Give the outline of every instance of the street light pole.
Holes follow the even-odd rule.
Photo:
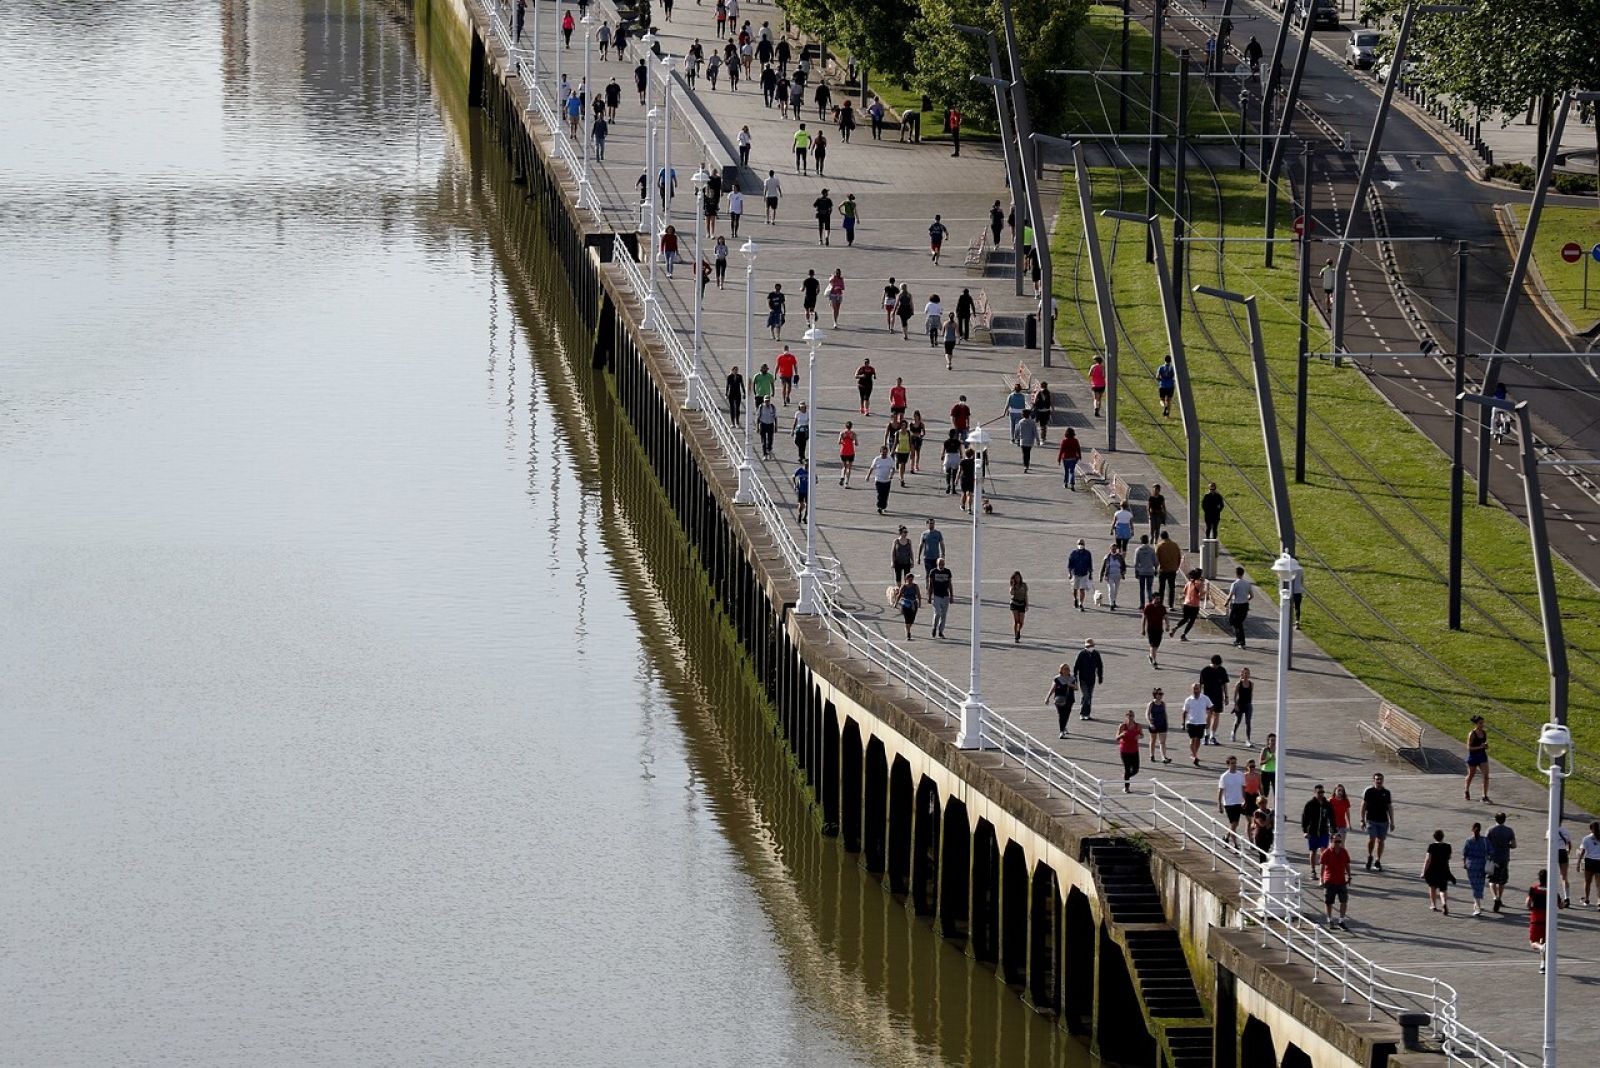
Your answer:
[[[806,476],[808,495],[806,529],[805,565],[799,577],[799,596],[794,612],[803,615],[822,615],[821,579],[816,550],[816,510],[817,481],[814,476],[814,465],[817,435],[816,390],[818,354],[825,334],[814,324],[802,336],[808,347],[807,384],[807,409],[810,417],[806,454]]]
[[[644,51],[640,61],[645,64],[645,169],[640,210],[640,226],[644,234],[644,253],[649,265],[647,292],[644,299],[641,326],[645,329],[654,329],[656,321],[657,311],[655,199],[649,191],[649,185],[655,176],[654,153],[654,124],[657,118],[657,111],[650,103],[653,78],[648,66],[650,50],[657,38],[649,30],[639,39]]]
[[[662,193],[665,225],[673,225],[674,182],[671,161],[673,86],[670,67],[671,57],[663,51],[660,58],[663,75],[664,115],[658,126],[658,131],[663,141],[662,164]]]
[[[1460,241],[1457,246],[1456,313],[1455,351],[1452,360],[1454,376],[1449,528],[1448,595],[1448,630],[1457,631],[1461,630],[1464,482],[1464,407],[1462,395],[1465,391],[1465,364],[1468,341],[1467,330],[1467,292],[1468,242]]]
[[[1263,869],[1264,909],[1275,915],[1286,916],[1294,906],[1291,897],[1294,881],[1294,870],[1286,855],[1287,819],[1285,799],[1288,795],[1286,770],[1288,685],[1291,644],[1287,637],[1292,631],[1292,591],[1295,580],[1301,573],[1301,566],[1290,552],[1284,550],[1271,568],[1279,582],[1279,640],[1276,670],[1277,689],[1275,715],[1276,759],[1273,811],[1273,847]]]
[[[1017,160],[1018,149],[1013,141],[1014,133],[1012,121],[1008,116],[1005,91],[1009,84],[1002,76],[994,32],[975,27],[952,23],[952,29],[962,33],[983,37],[987,46],[990,62],[991,87],[994,95],[997,119],[1006,168],[1012,217],[1019,215],[1018,190],[1023,187]],[[1012,226],[1014,266],[1015,295],[1022,297],[1024,268],[1022,252],[1021,227]]]
[[[1118,372],[1119,345],[1116,319],[1098,233],[1097,218],[1093,210],[1091,182],[1084,147],[1080,141],[1072,145],[1077,190],[1085,243],[1094,287],[1105,356],[1106,393],[1105,402],[1107,445],[1108,451],[1116,451]]]
[[[968,433],[966,444],[974,453],[974,495],[972,505],[972,558],[970,584],[971,590],[969,691],[960,708],[960,725],[956,741],[957,747],[964,749],[982,748],[983,717],[986,710],[981,691],[980,669],[981,651],[981,517],[983,510],[983,469],[986,448],[991,438],[979,424]]]
[[[758,248],[753,239],[747,239],[740,249],[746,260],[745,305],[744,387],[748,395],[753,372],[753,279]],[[746,409],[747,396],[741,399],[741,410],[743,414],[743,451],[737,470],[738,481],[733,503],[745,505],[754,503],[753,481],[754,475],[752,452],[751,430],[754,414]]]
[[[1557,1013],[1556,996],[1558,915],[1560,902],[1560,874],[1558,866],[1559,837],[1564,779],[1572,773],[1572,742],[1569,728],[1559,723],[1546,723],[1542,729],[1538,745],[1537,765],[1549,778],[1547,821],[1547,836],[1545,894],[1545,921],[1542,1064],[1544,1068],[1557,1068]]]
[[[581,21],[584,32],[584,73],[582,87],[579,126],[582,143],[582,163],[578,201],[580,208],[588,198],[590,186],[590,138],[587,127],[590,121],[588,103],[594,92],[591,84],[592,16],[586,12]]]
[[[696,410],[702,407],[699,395],[702,385],[701,363],[702,345],[702,311],[704,286],[702,276],[704,222],[697,224],[695,228],[694,265],[692,274],[694,283],[693,326],[691,366],[686,383],[686,394],[683,407],[689,410]],[[696,201],[700,200],[709,181],[709,176],[702,165],[691,178]]]

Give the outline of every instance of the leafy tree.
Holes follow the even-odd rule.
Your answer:
[[[1414,76],[1417,83],[1434,92],[1449,94],[1459,107],[1501,112],[1505,123],[1536,101],[1545,117],[1557,96],[1567,89],[1600,89],[1600,48],[1596,48],[1596,35],[1600,30],[1600,0],[1472,0],[1465,12],[1417,17],[1412,30],[1411,53],[1426,57]],[[1390,18],[1396,31],[1406,0],[1369,0],[1366,9],[1370,14]],[[1542,121],[1539,157],[1543,158],[1547,128]]]
[[[993,92],[989,87],[971,81],[971,74],[990,74],[987,46],[982,39],[953,30],[953,23],[989,28],[996,34],[1003,69],[1007,64],[1001,6],[994,0],[921,0],[922,15],[914,27],[915,83],[920,90],[945,105],[960,108],[980,124],[994,126]],[[1074,39],[1086,20],[1087,0],[1011,0],[1012,15],[1021,54],[1024,80],[1028,83],[1030,110],[1037,126],[1047,130],[1059,110],[1057,97],[1049,91],[1053,79],[1044,70],[1067,63],[1074,53]]]

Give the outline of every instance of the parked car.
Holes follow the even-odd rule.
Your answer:
[[[1311,19],[1314,28],[1332,28],[1337,29],[1340,25],[1340,16],[1338,0],[1296,0],[1294,15],[1294,25],[1303,26],[1307,18]]]
[[[1378,32],[1370,29],[1357,29],[1351,31],[1345,47],[1344,57],[1346,65],[1361,69],[1371,68],[1376,62],[1380,36]]]

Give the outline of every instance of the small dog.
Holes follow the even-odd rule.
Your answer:
[[[1095,590],[1093,593],[1093,603],[1097,608],[1102,606],[1104,597],[1103,591],[1099,590]]]
[[[985,500],[983,506],[984,515],[993,515],[993,507],[992,502]]]

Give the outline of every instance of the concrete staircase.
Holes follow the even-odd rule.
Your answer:
[[[1212,1064],[1212,1029],[1177,932],[1167,923],[1163,906],[1150,872],[1147,854],[1120,840],[1091,839],[1084,846],[1105,910],[1105,928],[1112,942],[1122,950],[1146,1024],[1161,1050],[1161,1064],[1170,1068],[1200,1068]]]

